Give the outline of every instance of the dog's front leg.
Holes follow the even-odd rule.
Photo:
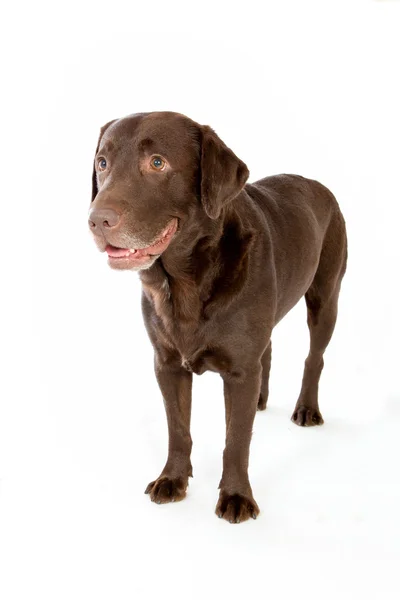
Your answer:
[[[180,366],[167,364],[160,361],[155,359],[155,371],[158,383],[163,396],[167,416],[169,439],[168,457],[164,468],[158,478],[147,486],[145,493],[150,494],[150,499],[158,504],[182,500],[185,496],[188,483],[188,477],[192,475],[192,468],[190,458],[192,443],[190,432],[191,398],[192,384],[192,374]]]
[[[251,517],[255,519],[259,513],[259,509],[254,499],[248,476],[249,449],[251,440],[253,423],[259,398],[261,381],[261,368],[246,372],[240,381],[224,378],[224,388],[226,419],[226,444],[223,456],[223,472],[220,484],[220,494],[216,509],[216,514],[232,523],[238,523]]]

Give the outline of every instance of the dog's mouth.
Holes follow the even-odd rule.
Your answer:
[[[149,262],[153,262],[155,258],[164,252],[167,248],[177,230],[178,224],[178,220],[174,218],[155,241],[149,246],[138,248],[121,248],[108,244],[105,248],[106,253],[107,251],[110,266],[113,266],[117,263],[125,263],[128,269],[131,262],[133,266],[140,266]]]

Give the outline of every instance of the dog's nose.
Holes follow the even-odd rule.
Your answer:
[[[116,227],[118,224],[120,219],[120,215],[116,211],[112,209],[92,209],[89,214],[89,225],[91,229],[99,228],[99,229]]]

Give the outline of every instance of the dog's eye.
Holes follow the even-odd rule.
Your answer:
[[[100,171],[104,171],[106,169],[107,165],[107,161],[103,158],[102,158],[98,160],[98,166]]]
[[[150,163],[152,168],[159,171],[163,170],[166,164],[165,160],[164,160],[159,156],[153,156]]]

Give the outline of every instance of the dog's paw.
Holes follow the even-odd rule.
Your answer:
[[[160,476],[158,479],[148,484],[144,494],[150,494],[150,500],[158,504],[181,501],[185,498],[188,482],[181,478],[170,478],[166,476]]]
[[[316,409],[308,406],[301,405],[298,407],[296,407],[291,419],[296,425],[307,427],[309,426],[322,425],[324,421],[320,412]]]
[[[266,409],[267,407],[267,399],[264,399],[263,394],[260,394],[257,407],[257,410],[261,411]]]
[[[225,491],[221,490],[218,502],[215,511],[218,517],[226,520],[231,523],[239,523],[247,520],[250,518],[256,519],[260,511],[254,499],[250,497],[239,494],[229,494]]]

